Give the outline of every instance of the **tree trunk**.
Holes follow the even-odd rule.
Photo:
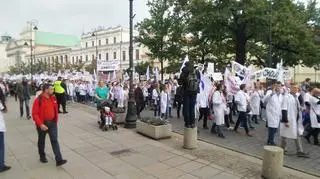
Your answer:
[[[244,25],[239,25],[239,27],[237,31],[236,32],[236,62],[240,63],[240,64],[244,65],[246,61],[246,45],[247,41],[245,32],[245,28]]]

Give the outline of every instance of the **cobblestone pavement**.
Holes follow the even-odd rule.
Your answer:
[[[41,179],[45,178],[52,179],[86,178],[103,179],[109,178],[124,179],[152,179],[156,178],[161,179],[226,179],[249,178],[260,178],[261,160],[235,152],[204,142],[199,141],[199,147],[195,150],[188,150],[182,149],[182,136],[178,134],[173,134],[173,138],[159,141],[155,141],[138,134],[134,130],[130,130],[120,127],[118,131],[113,131],[103,132],[97,128],[97,111],[93,108],[88,106],[77,104],[73,104],[68,107],[69,114],[60,116],[59,127],[59,140],[63,156],[68,160],[67,164],[61,167],[56,167],[49,140],[47,137],[46,148],[49,163],[45,164],[41,164],[38,159],[37,149],[36,145],[37,141],[37,136],[33,122],[29,120],[18,118],[18,104],[11,99],[8,99],[9,113],[5,114],[5,119],[7,124],[6,141],[6,163],[13,167],[10,171],[0,174],[0,179]],[[289,169],[285,168],[281,178],[300,179],[315,179],[315,177]]]
[[[210,133],[210,130],[206,130],[202,128],[202,120],[198,124],[198,139],[226,148],[239,152],[252,156],[259,158],[262,158],[263,154],[263,147],[266,143],[267,135],[267,129],[264,121],[258,121],[261,123],[259,125],[253,124],[255,129],[251,131],[254,136],[251,138],[244,135],[245,134],[244,129],[239,128],[238,131],[242,132],[240,135],[232,131],[226,129],[225,128],[223,132],[226,137],[225,139],[218,138],[218,137]],[[284,160],[285,165],[291,168],[319,176],[320,178],[320,147],[309,144],[303,139],[303,146],[304,150],[310,154],[310,159],[299,158],[294,155],[286,156]],[[179,119],[175,118],[169,119],[174,131],[180,134],[184,134],[183,133],[184,126],[183,119]],[[296,149],[294,141],[288,141],[288,150],[290,154],[294,154],[296,151]],[[144,116],[149,116],[153,115],[153,111],[146,110],[144,112]],[[175,117],[176,111],[177,110],[173,109],[172,113]],[[209,121],[208,124],[209,128],[211,127],[212,121]],[[232,164],[234,159],[230,159],[230,164]],[[234,116],[232,120],[236,121],[236,116]],[[279,139],[278,135],[276,139],[277,140]]]

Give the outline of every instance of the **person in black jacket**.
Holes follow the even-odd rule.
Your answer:
[[[195,128],[195,108],[197,95],[199,92],[200,73],[199,72],[195,67],[192,62],[186,62],[184,67],[183,68],[178,82],[180,86],[181,85],[182,85],[183,93],[183,113],[185,125],[186,128]]]
[[[183,91],[182,84],[181,86],[180,84],[176,90],[175,99],[177,107],[177,116],[179,120],[180,118],[180,113],[181,107],[183,103]]]

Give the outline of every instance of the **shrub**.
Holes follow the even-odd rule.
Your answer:
[[[158,126],[165,125],[169,122],[160,118],[156,118],[146,117],[147,118],[142,118],[140,119],[141,121],[151,125]]]

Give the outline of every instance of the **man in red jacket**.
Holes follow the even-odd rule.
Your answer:
[[[33,104],[32,112],[32,116],[37,128],[38,134],[38,149],[40,157],[40,161],[43,163],[47,163],[48,161],[46,157],[45,150],[44,151],[45,145],[45,137],[48,132],[50,139],[54,154],[55,154],[56,166],[60,166],[66,163],[68,161],[63,159],[61,154],[59,145],[57,137],[58,136],[57,127],[58,117],[58,113],[57,102],[53,94],[54,89],[51,84],[43,84],[43,90],[42,94],[38,96],[35,100]]]

